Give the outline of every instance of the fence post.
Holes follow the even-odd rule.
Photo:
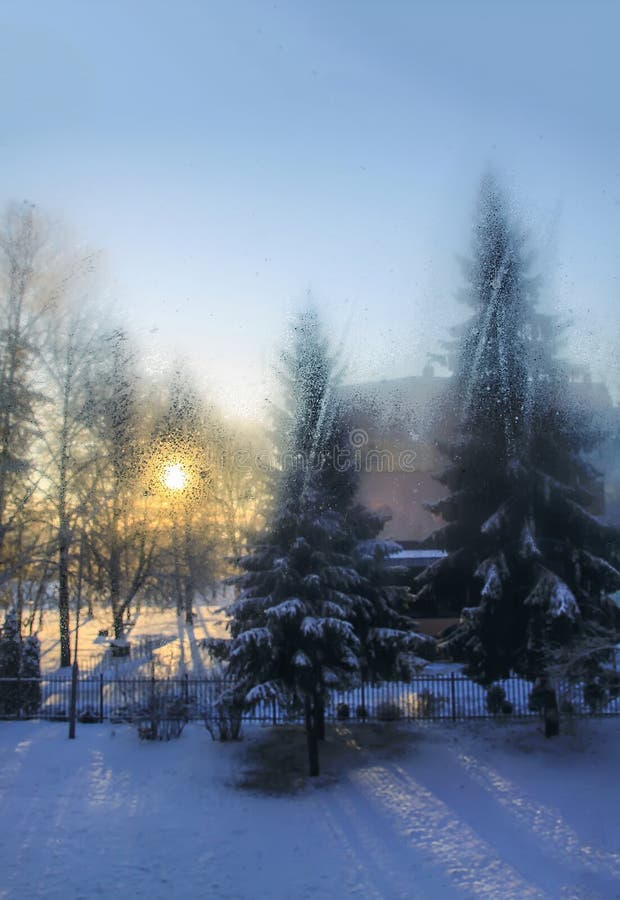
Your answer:
[[[451,705],[452,721],[456,721],[456,709],[455,686],[455,675],[452,671],[450,675],[451,683],[450,685],[451,689]]]
[[[99,721],[103,723],[104,715],[104,705],[103,672],[101,672],[99,676]]]
[[[156,687],[155,666],[155,662],[153,658],[151,661],[151,684],[150,699],[151,721],[153,722],[156,715]]]
[[[272,699],[272,723],[274,726],[277,725],[277,710],[276,699],[274,696]]]

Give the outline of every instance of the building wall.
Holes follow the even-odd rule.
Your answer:
[[[442,403],[450,384],[450,379],[435,376],[430,369],[424,375],[346,387],[343,392],[353,411],[352,424],[357,462],[360,468],[359,500],[371,509],[390,516],[382,535],[406,544],[418,542],[426,538],[442,525],[442,520],[429,512],[424,505],[436,501],[445,495],[445,489],[433,477],[441,472],[446,462],[439,450],[438,443],[448,438],[448,425],[441,413]],[[618,448],[618,408],[614,407],[606,386],[585,380],[567,382],[567,388],[577,409],[598,415],[610,424],[616,437],[612,450]],[[605,514],[605,496],[615,499],[620,496],[618,455],[603,448],[594,461],[595,466],[605,460],[608,477],[592,484],[593,499],[591,512],[596,515]]]

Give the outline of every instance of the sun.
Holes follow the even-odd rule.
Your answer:
[[[187,484],[188,478],[187,474],[183,466],[179,462],[165,466],[163,473],[162,480],[166,488],[172,491],[180,491],[184,490]]]

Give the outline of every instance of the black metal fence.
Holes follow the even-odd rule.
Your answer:
[[[462,720],[490,718],[523,718],[540,714],[532,697],[532,684],[514,676],[498,683],[489,691],[460,674],[420,674],[408,683],[363,684],[346,691],[333,691],[329,696],[325,712],[327,720],[371,721]],[[232,687],[232,683],[221,679],[185,676],[172,678],[122,677],[102,673],[82,675],[78,680],[77,715],[82,722],[136,720],[156,701],[158,705],[182,710],[186,719],[200,719],[216,710],[219,701]],[[64,675],[51,675],[35,679],[0,678],[0,719],[39,718],[51,720],[66,720],[70,714],[71,678]],[[620,686],[585,685],[572,682],[559,682],[555,684],[561,713],[565,715],[620,716]],[[275,700],[264,700],[243,713],[243,721],[276,724],[302,721],[300,710],[280,704]]]

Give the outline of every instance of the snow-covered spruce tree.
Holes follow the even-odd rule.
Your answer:
[[[17,616],[14,610],[10,609],[6,612],[0,638],[0,679],[10,679],[17,678],[19,674],[22,649],[19,626]],[[18,715],[20,706],[19,687],[18,683],[0,682],[0,715],[7,716],[13,716]]]
[[[40,679],[40,644],[36,635],[31,635],[24,640],[22,650],[20,665],[20,676],[22,680],[21,689],[21,709],[23,714],[29,716],[35,715],[39,709],[41,694],[39,681],[34,679]]]
[[[227,662],[237,701],[250,705],[273,698],[304,711],[310,776],[319,774],[318,742],[323,730],[325,702],[328,690],[356,683],[365,668],[372,677],[407,676],[407,663],[423,639],[411,632],[412,623],[394,608],[398,592],[380,584],[381,559],[394,546],[374,541],[383,523],[354,502],[356,475],[346,458],[348,432],[336,393],[337,375],[315,311],[304,311],[293,330],[290,350],[283,354],[280,373],[286,402],[275,423],[281,462],[273,473],[273,508],[267,517],[268,525],[239,563],[242,573],[236,580],[241,593],[229,610],[231,641],[212,647]]]
[[[468,674],[487,685],[513,671],[529,679],[545,677],[547,665],[557,649],[593,637],[613,637],[617,616],[607,593],[620,587],[620,575],[615,567],[619,535],[588,512],[597,475],[584,457],[596,442],[596,431],[569,403],[566,378],[554,351],[554,322],[536,311],[537,281],[528,277],[523,235],[511,220],[506,201],[492,177],[483,179],[475,227],[473,260],[466,264],[466,288],[462,297],[474,310],[463,329],[451,406],[446,409],[455,436],[446,449],[451,462],[439,479],[449,490],[448,496],[433,507],[447,523],[431,540],[449,554],[417,578],[419,598],[430,595],[458,598],[465,607],[457,630],[447,644],[452,653],[466,661]]]

